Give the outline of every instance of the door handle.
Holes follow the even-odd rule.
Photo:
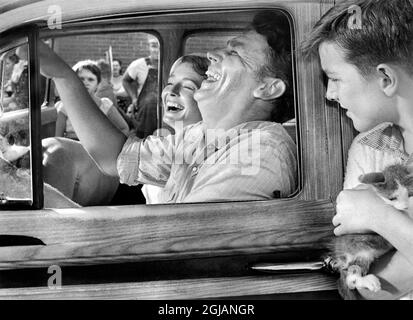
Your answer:
[[[337,269],[334,265],[334,260],[331,256],[327,256],[323,261],[307,262],[282,263],[258,263],[251,266],[250,265],[250,269],[261,272],[274,273],[299,272],[308,271],[325,271],[329,273],[336,273]]]

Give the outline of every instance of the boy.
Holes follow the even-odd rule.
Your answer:
[[[315,26],[309,38],[304,45],[304,52],[308,55],[317,54],[320,60],[321,66],[328,79],[328,84],[326,98],[339,103],[341,107],[347,110],[347,116],[351,118],[355,128],[362,133],[354,140],[349,153],[344,189],[356,188],[360,174],[381,170],[386,166],[393,163],[406,163],[413,160],[413,7],[409,0],[351,0],[341,2],[326,13]],[[382,258],[371,271],[381,278],[382,290],[375,293],[359,287],[359,292],[366,298],[394,298],[413,290],[413,220],[406,214],[386,204],[370,189],[356,190],[342,190],[337,199],[337,213],[333,220],[335,236],[352,233],[376,232],[388,240],[398,250]],[[361,16],[355,16],[349,8],[354,5],[361,9]],[[352,24],[355,18],[358,24]]]

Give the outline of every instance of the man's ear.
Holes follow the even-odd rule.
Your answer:
[[[286,90],[286,85],[284,81],[278,78],[266,77],[261,83],[254,91],[253,93],[255,98],[261,99],[264,100],[273,100],[283,95]]]
[[[391,97],[397,92],[398,86],[398,76],[396,71],[394,68],[387,64],[381,64],[377,66],[376,70],[378,74],[379,80],[379,84],[381,89],[386,96]]]

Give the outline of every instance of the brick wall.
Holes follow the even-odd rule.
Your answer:
[[[222,48],[226,47],[227,41],[235,36],[237,34],[233,33],[232,34],[218,35],[201,35],[203,34],[196,35],[192,35],[187,38],[185,48],[185,53],[189,54],[190,53],[205,53],[209,51],[213,50],[217,48]]]
[[[124,69],[134,60],[148,55],[149,53],[147,43],[147,33],[117,33],[115,34],[107,34],[101,35],[97,34],[93,35],[83,35],[60,38],[56,40],[55,49],[58,54],[71,66],[80,60],[89,59],[96,60],[101,58],[105,58],[105,52],[112,46],[113,57],[121,60]]]
[[[121,59],[124,71],[133,60],[149,55],[147,43],[147,34],[142,32],[135,32],[133,33],[127,33],[83,35],[60,38],[56,39],[55,46],[56,51],[68,64],[72,66],[78,61],[88,59],[96,60],[101,58],[105,58],[105,52],[112,45],[113,58]],[[192,36],[187,39],[185,53],[204,52],[204,53],[218,47],[224,47],[228,39],[234,35],[226,35],[222,36],[214,35],[208,35],[204,36]]]

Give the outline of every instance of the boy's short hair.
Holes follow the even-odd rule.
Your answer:
[[[302,51],[306,57],[317,55],[319,47],[323,42],[334,43],[343,49],[345,60],[357,67],[363,76],[368,77],[380,63],[394,63],[407,68],[408,72],[413,74],[413,9],[412,0],[347,0],[339,3],[332,8],[317,22],[308,38],[302,45]],[[353,11],[349,10],[354,4],[361,9],[360,24],[350,28],[349,22],[354,21]]]

